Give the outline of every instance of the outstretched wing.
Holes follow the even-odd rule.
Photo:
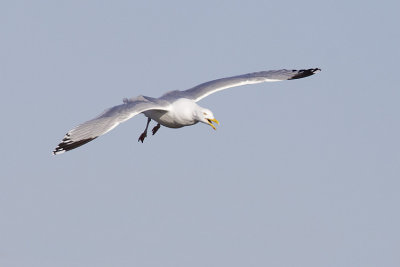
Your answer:
[[[58,146],[54,149],[53,153],[54,155],[63,153],[83,145],[110,131],[123,122],[142,112],[149,110],[163,110],[167,111],[169,107],[169,102],[148,97],[140,96],[129,100],[125,99],[123,104],[115,106],[106,110],[94,119],[85,122],[75,127],[66,134]]]
[[[314,69],[290,70],[274,70],[264,71],[229,77],[215,80],[204,83],[190,89],[180,92],[180,96],[194,100],[196,102],[209,95],[216,92],[233,87],[250,84],[253,84],[265,82],[270,82],[286,80],[290,80],[302,78],[310,76],[322,70],[318,68],[312,68]]]

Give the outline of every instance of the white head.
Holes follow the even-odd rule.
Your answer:
[[[218,120],[215,119],[213,113],[208,109],[204,108],[200,108],[199,111],[198,113],[197,111],[197,117],[198,121],[199,121],[206,124],[210,125],[215,131],[216,129],[216,127],[211,123],[213,122],[217,123],[219,126],[219,124]]]

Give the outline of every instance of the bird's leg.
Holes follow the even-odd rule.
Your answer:
[[[149,124],[151,120],[152,119],[148,118],[145,130],[144,131],[140,136],[138,139],[138,143],[140,140],[143,144],[144,139],[147,137],[147,132]]]
[[[160,128],[160,123],[158,123],[152,130],[152,134],[154,135]]]

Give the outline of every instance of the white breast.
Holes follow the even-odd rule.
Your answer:
[[[175,101],[171,104],[171,108],[169,111],[165,111],[153,110],[145,111],[144,114],[148,117],[156,121],[162,125],[171,128],[180,128],[186,126],[192,125],[197,123],[198,121],[196,118],[196,111],[200,108],[193,100],[182,98]]]

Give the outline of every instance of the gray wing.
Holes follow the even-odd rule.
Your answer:
[[[273,70],[257,72],[225,78],[215,80],[204,83],[190,89],[180,92],[181,96],[197,101],[213,93],[229,88],[243,85],[260,83],[265,82],[272,82],[277,81],[290,80],[302,78],[310,76],[320,71],[320,68],[312,68],[314,69],[290,70],[283,69],[281,70]]]
[[[63,153],[83,145],[110,131],[123,122],[142,112],[149,110],[169,110],[169,102],[148,97],[140,96],[139,97],[130,99],[124,99],[124,104],[118,105],[108,109],[93,119],[85,122],[75,127],[66,134],[58,146],[54,149],[53,153],[54,155]]]

